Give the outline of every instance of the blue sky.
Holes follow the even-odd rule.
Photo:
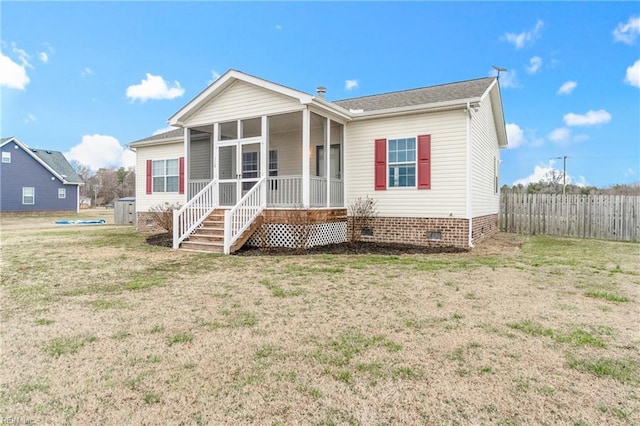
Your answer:
[[[95,169],[106,166],[132,165],[133,155],[124,145],[166,128],[166,120],[225,71],[232,68],[312,94],[319,84],[328,87],[327,99],[334,100],[490,76],[494,64],[509,70],[500,77],[510,148],[502,152],[501,185],[538,180],[550,169],[562,169],[562,161],[552,158],[567,156],[567,175],[573,183],[602,186],[640,181],[640,8],[637,2],[318,2],[218,2],[1,2],[1,27],[0,85],[2,137],[15,136],[31,147],[56,150]]]

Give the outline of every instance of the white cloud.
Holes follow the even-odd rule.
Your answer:
[[[528,129],[524,130],[514,123],[506,123],[506,128],[508,144],[508,149],[514,149],[525,145],[533,147],[538,147],[544,145],[544,139],[536,136],[535,130]]]
[[[563,118],[564,121],[567,126],[589,126],[606,123],[610,121],[612,117],[606,110],[601,109],[597,111],[590,110],[590,111],[583,115],[571,113],[566,114]]]
[[[539,71],[542,66],[543,62],[542,58],[538,56],[535,56],[530,59],[530,64],[526,69],[529,74],[534,74]]]
[[[129,86],[126,90],[126,96],[133,101],[138,100],[144,102],[149,99],[173,99],[182,96],[186,90],[182,88],[181,89],[179,81],[174,81],[175,87],[169,87],[166,81],[160,76],[155,76],[149,73],[146,73],[146,79],[142,80],[140,84]]]
[[[543,164],[535,166],[532,174],[523,178],[518,179],[512,183],[515,185],[521,184],[525,186],[531,183],[536,183],[541,181],[545,179],[549,174],[554,173],[562,173],[562,171],[554,169],[555,161],[551,159],[547,165]]]
[[[25,119],[24,118],[24,123],[27,124],[31,122],[33,122],[37,120],[37,117],[34,115],[30,113],[29,113]]]
[[[42,63],[48,63],[49,57],[49,55],[45,52],[39,52],[38,56]]]
[[[522,130],[517,124],[513,123],[507,123],[506,128],[508,144],[508,148],[516,148],[522,145],[525,141],[524,134]]]
[[[529,184],[529,183],[548,182],[552,176],[560,179],[562,184],[562,164],[560,164],[561,168],[557,169],[555,160],[549,160],[548,164],[541,164],[534,166],[533,172],[528,176],[516,180],[513,185],[521,184],[525,186]],[[574,184],[578,186],[586,186],[587,182],[584,176],[579,176],[578,179],[573,178],[570,174],[566,174],[566,184]]]
[[[81,76],[84,77],[88,75],[93,75],[94,73],[94,71],[89,67],[85,67],[81,72]]]
[[[33,68],[33,67],[29,61],[30,57],[30,56],[25,50],[18,48],[16,44],[11,42],[12,46],[12,51],[14,54],[20,61],[23,67],[24,65],[25,69],[26,67],[34,69]]]
[[[640,87],[640,60],[637,60],[633,65],[627,68],[624,82],[634,87]]]
[[[508,42],[513,44],[516,49],[520,49],[531,43],[534,40],[540,37],[540,33],[544,25],[543,20],[538,20],[535,25],[534,28],[529,31],[524,31],[520,33],[505,33],[502,37],[502,39]]]
[[[634,44],[637,38],[640,33],[640,15],[635,17],[630,17],[627,23],[619,23],[617,27],[613,30],[614,41],[620,42],[631,45]]]
[[[500,78],[500,86],[503,88],[515,88],[520,87],[519,80],[518,82],[517,74],[515,70],[511,71],[507,71],[500,73],[499,80]]]
[[[346,80],[345,83],[345,89],[347,90],[351,90],[356,89],[359,87],[359,83],[358,80],[354,79],[350,80]]]
[[[571,136],[571,130],[565,127],[561,127],[554,130],[548,135],[548,137],[552,142],[559,143],[565,143],[569,141]]]
[[[283,28],[282,25],[277,24],[276,26],[275,24],[275,29],[277,30],[281,30]]]
[[[135,166],[135,153],[121,146],[118,140],[112,136],[95,134],[93,135],[84,135],[81,142],[70,149],[68,152],[64,153],[65,157],[70,161],[74,160],[95,170],[108,167],[128,167]]]
[[[563,83],[556,93],[559,95],[563,95],[570,94],[577,86],[577,82],[573,81],[568,81],[564,83]]]
[[[6,87],[20,90],[24,90],[30,79],[27,74],[25,64],[19,65],[10,58],[1,53],[0,54],[0,87]]]

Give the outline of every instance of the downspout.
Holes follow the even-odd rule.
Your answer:
[[[472,227],[473,229],[472,202],[472,147],[471,143],[472,139],[471,134],[471,117],[472,119],[470,102],[467,102],[466,107],[466,111],[467,115],[466,120],[466,172],[467,176],[466,189],[466,214],[468,221],[468,244],[469,248],[473,248]]]

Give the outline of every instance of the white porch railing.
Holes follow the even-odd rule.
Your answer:
[[[190,200],[212,181],[210,180],[212,179],[197,179],[193,180],[189,180],[188,185],[188,195],[187,199]]]
[[[266,206],[266,177],[262,177],[242,198],[236,205],[229,210],[225,211],[224,236],[224,254],[230,254],[231,247],[235,242],[260,214]]]
[[[270,207],[289,207],[302,205],[303,199],[302,176],[273,176],[267,178],[267,205]],[[326,178],[313,176],[310,179],[310,207],[327,207],[326,197],[327,189],[327,185]],[[344,204],[344,183],[342,179],[331,178],[330,181],[330,207],[342,207]]]
[[[180,209],[174,212],[173,217],[173,249],[179,248],[180,243],[190,235],[218,205],[218,181],[214,179],[211,181]]]
[[[310,178],[310,197],[309,199],[310,207],[326,207],[326,196],[327,192],[326,187],[326,178],[322,177],[312,176]]]
[[[330,207],[340,207],[344,206],[344,182],[342,179],[332,178],[330,180]]]
[[[302,186],[302,176],[273,176],[267,178],[267,205],[274,207],[288,207],[301,205],[303,201]]]

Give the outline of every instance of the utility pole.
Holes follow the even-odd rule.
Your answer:
[[[563,195],[565,195],[566,189],[566,161],[569,157],[565,155],[566,156],[558,157],[553,157],[556,159],[562,159],[563,161]]]

